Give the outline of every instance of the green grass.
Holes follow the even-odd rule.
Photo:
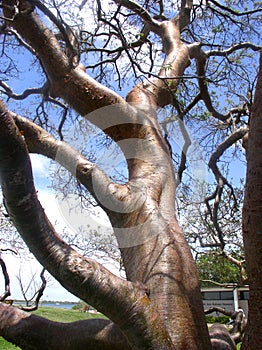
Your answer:
[[[37,311],[33,312],[35,314],[54,321],[65,322],[71,322],[93,318],[98,318],[96,317],[104,318],[104,316],[100,314],[92,314],[88,312],[81,312],[77,310],[64,309],[60,308],[44,307],[40,307]],[[12,350],[14,349],[19,350],[20,348],[13,345],[5,340],[1,337],[0,338],[0,349],[3,350]]]
[[[0,349],[3,350],[10,350],[17,349],[15,350],[21,349],[17,347],[6,341],[1,337],[0,338]]]
[[[100,314],[94,314],[87,312],[81,312],[78,310],[65,309],[61,308],[44,307],[40,307],[39,309],[34,312],[34,314],[38,315],[51,320],[53,321],[66,322],[71,322],[93,318],[104,318],[104,316]]]

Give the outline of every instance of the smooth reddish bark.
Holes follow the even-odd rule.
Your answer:
[[[250,121],[250,129],[248,137],[247,150],[247,175],[245,193],[245,198],[243,210],[243,234],[246,260],[250,293],[248,320],[244,341],[241,349],[247,350],[260,348],[262,345],[262,281],[261,283],[262,270],[262,181],[262,107],[261,103],[262,99],[262,54],[260,57],[260,66],[259,70],[255,96]]]

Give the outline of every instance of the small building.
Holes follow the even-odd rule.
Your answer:
[[[237,311],[240,307],[244,312],[247,317],[248,312],[249,286],[244,286],[240,287],[238,286],[232,285],[230,286],[220,287],[216,286],[212,287],[205,287],[201,288],[202,295],[204,308],[205,310],[209,309],[213,307],[219,307],[229,311]],[[210,315],[216,316],[218,314],[215,312]]]

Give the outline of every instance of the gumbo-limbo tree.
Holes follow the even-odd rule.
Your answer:
[[[209,234],[201,237],[201,224],[195,240],[205,246],[220,248],[224,253],[230,231],[225,234],[223,222],[229,222],[241,210],[227,164],[234,163],[235,174],[247,155],[247,177],[243,224],[246,264],[250,288],[250,304],[247,328],[242,349],[257,349],[262,346],[261,331],[261,268],[262,264],[261,215],[262,182],[261,169],[261,70],[258,74],[261,24],[261,3],[250,1],[223,1],[115,0],[111,1],[1,0],[1,78],[0,163],[2,192],[7,213],[34,256],[66,289],[104,314],[108,319],[97,319],[65,324],[49,321],[0,302],[0,335],[23,349],[154,349],[199,350],[235,348],[234,335],[219,327],[208,332],[194,259],[175,213],[187,199],[187,210],[196,199],[192,194],[197,185],[190,175],[189,148],[198,143],[209,171],[210,187],[202,198],[206,208],[198,214],[209,228]],[[83,255],[63,240],[48,219],[39,201],[33,178],[29,153],[41,154],[60,164],[77,182],[76,190],[83,202],[93,200],[106,213],[117,241],[127,279],[116,276],[95,260]],[[82,154],[67,141],[68,130],[74,126],[88,136],[88,127],[83,127],[82,119],[101,132],[101,148],[115,143],[125,160],[125,173],[120,176],[112,176],[98,166],[94,142]],[[175,144],[177,134],[183,137],[183,146],[178,150]],[[111,167],[121,172],[124,165],[111,163]],[[82,218],[82,223],[89,227],[88,216]],[[196,216],[195,231],[198,227]]]

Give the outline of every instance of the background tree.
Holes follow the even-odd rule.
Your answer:
[[[86,347],[101,349],[210,349],[211,345],[205,321],[196,267],[186,240],[179,227],[175,212],[175,190],[177,183],[183,181],[187,195],[192,197],[196,182],[188,187],[192,174],[188,160],[190,146],[195,147],[186,125],[198,136],[210,169],[216,182],[215,188],[205,201],[216,244],[224,249],[224,233],[221,224],[221,203],[227,196],[238,210],[237,198],[233,186],[225,175],[221,161],[237,156],[243,159],[243,151],[240,140],[247,135],[256,78],[257,56],[253,54],[260,50],[259,41],[261,8],[259,3],[247,2],[235,5],[233,1],[225,4],[214,1],[203,2],[183,1],[179,2],[115,0],[110,4],[100,1],[77,4],[73,2],[2,0],[2,93],[7,96],[9,110],[1,103],[0,148],[1,184],[7,210],[23,239],[40,262],[66,289],[108,316],[109,320],[92,320],[66,326],[25,314],[1,303],[0,334],[25,349],[80,349]],[[56,233],[37,198],[28,152],[42,154],[58,162],[76,178],[83,201],[87,190],[109,218],[118,242],[127,280],[116,277],[101,265],[77,252]],[[65,142],[68,130],[73,123],[81,129],[80,115],[103,131],[105,147],[115,141],[126,161],[126,181],[119,181],[98,167],[92,148],[82,154]],[[25,63],[32,59],[29,67],[39,74],[37,88],[28,87],[21,93],[16,93],[15,82],[28,67],[19,64],[22,56]],[[184,138],[181,156],[176,158],[172,137],[178,127]],[[117,84],[125,96],[129,83],[134,85],[125,99],[115,92]],[[177,181],[174,175],[174,165],[178,161]],[[229,335],[229,341],[234,348],[233,339]],[[19,109],[27,118],[17,114]]]
[[[39,304],[39,302],[42,296],[47,284],[47,281],[44,275],[45,271],[44,267],[40,273],[41,283],[40,285],[36,278],[36,273],[33,274],[29,282],[26,285],[23,281],[23,277],[21,271],[20,269],[18,274],[17,277],[20,286],[23,297],[25,301],[25,306],[20,306],[21,309],[27,311],[33,311],[37,309]]]
[[[201,286],[214,286],[213,282],[214,283],[223,284],[235,284],[242,285],[247,281],[243,280],[241,267],[237,266],[238,265],[231,262],[226,258],[222,255],[220,250],[214,250],[205,254],[201,254],[196,260],[197,266],[199,273],[199,277],[201,282]],[[233,252],[232,256],[237,262],[243,260],[243,253],[241,258],[241,256],[235,252]]]

